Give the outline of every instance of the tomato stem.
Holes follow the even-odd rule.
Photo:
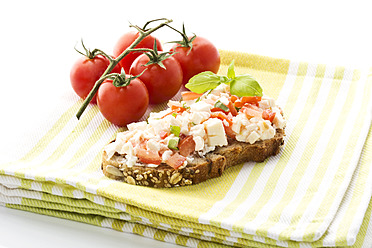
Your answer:
[[[81,116],[97,92],[100,86],[107,77],[108,75],[120,61],[132,51],[143,39],[162,27],[167,25],[173,21],[170,19],[164,19],[165,21],[161,23],[154,27],[147,30],[143,30],[137,26],[131,25],[129,26],[137,29],[139,33],[139,37],[125,50],[116,58],[114,59],[103,52],[99,50],[102,54],[110,60],[110,64],[102,75],[96,82],[93,88],[88,95],[81,106],[76,115],[77,119],[80,119]],[[147,23],[144,27],[144,28],[150,23],[154,21],[161,20],[163,19],[156,19]]]

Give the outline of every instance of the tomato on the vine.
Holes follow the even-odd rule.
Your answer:
[[[130,31],[121,36],[114,47],[113,54],[116,58],[117,57],[126,49],[139,37],[139,33],[134,31]],[[162,46],[159,40],[151,35],[147,35],[135,48],[147,48],[152,49],[154,45],[154,41],[156,40],[158,51],[162,50]],[[136,58],[142,54],[141,52],[130,52],[129,54],[122,59],[119,63],[122,68],[128,73],[131,65]]]
[[[178,61],[172,57],[168,57],[158,63],[161,63],[161,66],[157,63],[152,63],[148,65],[147,64],[151,59],[145,54],[141,54],[133,63],[130,69],[129,73],[132,75],[140,75],[139,77],[146,86],[148,90],[150,103],[155,104],[167,101],[173,97],[178,92],[182,85],[183,76],[182,69]],[[142,76],[140,74],[143,72]]]
[[[92,58],[85,56],[80,57],[74,64],[70,72],[70,78],[71,84],[73,88],[77,95],[84,99],[86,98],[92,89],[95,83],[101,76],[107,68],[110,62],[107,58],[101,55],[97,55]],[[120,73],[120,67],[116,66],[112,71],[114,73]],[[96,103],[96,95],[92,98],[91,103]]]
[[[182,68],[183,72],[183,84],[186,84],[189,80],[189,79],[195,75],[205,71],[212,71],[213,73],[217,73],[219,69],[220,65],[220,56],[218,51],[216,47],[208,40],[202,37],[196,36],[197,37],[188,38],[188,41],[193,44],[175,44],[170,50],[175,52],[173,56],[180,64]]]
[[[112,80],[105,80],[99,88],[97,95],[97,103],[100,111],[105,118],[112,123],[120,126],[124,126],[132,122],[137,121],[143,116],[147,109],[149,102],[149,97],[147,89],[143,82],[137,78],[133,78],[127,86],[115,87]]]

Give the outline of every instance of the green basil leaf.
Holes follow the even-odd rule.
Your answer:
[[[227,81],[228,79],[227,78],[223,76],[219,76],[214,73],[210,71],[206,71],[193,76],[185,86],[188,89],[196,93],[200,93],[201,94],[211,89],[215,88],[222,83]]]
[[[178,148],[179,138],[172,138],[168,140],[168,148],[172,149],[173,150],[178,150]]]
[[[235,77],[234,63],[234,59],[230,64],[228,68],[227,77],[231,79],[234,79]]]
[[[224,104],[218,100],[214,105],[215,108],[219,108],[226,112],[229,112],[229,108]]]
[[[235,79],[231,81],[230,86],[230,93],[233,95],[240,96],[238,97],[247,96],[262,96],[262,89],[258,82],[250,75],[246,74],[244,75],[240,75],[235,77]]]
[[[170,132],[176,136],[177,137],[179,137],[181,128],[178,126],[170,125]]]

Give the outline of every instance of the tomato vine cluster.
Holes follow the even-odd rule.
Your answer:
[[[187,83],[191,77],[205,71],[218,72],[220,65],[220,56],[216,47],[205,38],[197,36],[187,37],[184,26],[182,32],[169,25],[172,20],[158,19],[147,22],[143,28],[131,25],[137,31],[130,31],[122,35],[113,48],[113,55],[109,55],[98,49],[90,51],[83,46],[85,51],[84,56],[78,59],[73,66],[70,73],[70,78],[73,89],[79,96],[85,100],[77,115],[79,119],[89,103],[97,104],[100,111],[104,117],[112,123],[120,126],[124,126],[132,122],[137,121],[144,115],[149,104],[157,104],[167,101],[177,94],[181,87]],[[161,42],[152,33],[162,27],[167,27],[181,35],[182,40],[175,43],[169,51],[164,51]],[[153,28],[146,28],[149,24],[156,21],[162,22]]]

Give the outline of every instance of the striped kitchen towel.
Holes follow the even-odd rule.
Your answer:
[[[225,74],[229,64],[234,58],[236,74],[249,73],[258,79],[266,94],[275,98],[284,111],[287,121],[285,144],[280,153],[262,163],[245,163],[230,168],[220,177],[196,185],[167,189],[157,189],[130,185],[104,177],[100,168],[101,151],[103,146],[112,139],[120,129],[104,120],[96,106],[90,106],[79,122],[74,116],[82,102],[70,91],[56,101],[53,116],[46,118],[41,127],[29,131],[18,147],[0,147],[0,202],[5,206],[88,223],[121,231],[134,233],[160,240],[193,247],[328,247],[352,246],[356,247],[371,247],[372,229],[370,222],[372,207],[371,199],[372,191],[372,136],[370,129],[372,114],[372,78],[370,69],[306,63],[228,51],[220,51],[222,60],[220,74]],[[160,105],[148,109],[158,111],[166,106]]]

